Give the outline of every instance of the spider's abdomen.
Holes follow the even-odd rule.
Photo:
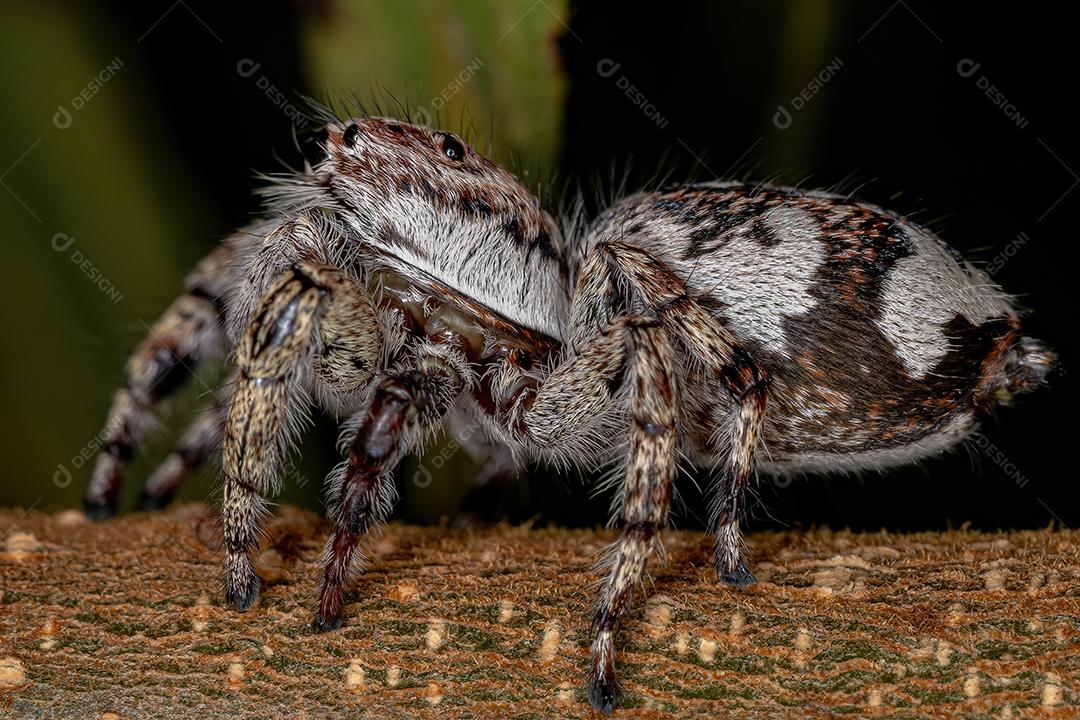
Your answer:
[[[771,379],[762,463],[780,468],[853,467],[895,464],[940,450],[968,434],[981,411],[1042,379],[1051,358],[1035,341],[1022,337],[1017,314],[1006,294],[928,230],[880,208],[835,196],[773,187],[698,185],[669,192],[634,195],[599,217],[590,232],[589,243],[618,239],[638,245],[665,263],[700,301],[732,330]],[[691,427],[701,427],[698,448],[709,453],[727,440],[713,436],[731,410],[724,387],[717,378],[701,377],[711,391],[688,398]]]

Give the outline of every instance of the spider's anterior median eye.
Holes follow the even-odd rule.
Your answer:
[[[463,160],[465,156],[465,148],[462,142],[452,135],[444,133],[440,135],[440,144],[442,153],[449,159],[459,161]]]
[[[360,132],[356,124],[350,124],[343,133],[343,140],[344,144],[351,147],[355,145],[359,138]]]

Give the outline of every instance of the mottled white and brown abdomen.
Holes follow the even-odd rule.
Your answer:
[[[960,440],[995,401],[1035,383],[1040,369],[1023,363],[1033,341],[1021,337],[1018,318],[1008,296],[931,232],[888,211],[837,196],[775,187],[711,184],[633,196],[607,210],[590,228],[588,243],[619,239],[644,248],[684,280],[689,291],[736,334],[758,365],[771,376],[761,467],[783,470],[850,469],[891,465],[938,452]],[[709,456],[727,443],[714,430],[730,426],[724,416],[731,411],[730,397],[719,378],[696,377],[707,391],[687,393],[685,427],[692,429],[696,451]]]

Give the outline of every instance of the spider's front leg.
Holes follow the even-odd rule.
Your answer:
[[[730,442],[722,448],[721,475],[710,504],[710,515],[717,541],[715,562],[718,576],[723,582],[744,588],[755,581],[747,563],[745,542],[739,524],[744,507],[746,489],[753,470],[755,454],[761,442],[770,380],[731,331],[691,296],[682,280],[665,265],[640,248],[625,242],[602,242],[591,252],[582,269],[572,311],[571,326],[578,340],[607,315],[621,300],[625,290],[630,290],[654,312],[667,330],[685,349],[699,366],[716,373],[728,388],[735,405],[734,410],[720,434]]]
[[[358,421],[345,435],[352,435],[347,460],[334,475],[329,506],[332,529],[323,558],[324,572],[315,619],[316,628],[323,631],[335,629],[342,624],[343,593],[354,564],[357,547],[362,537],[382,522],[390,511],[396,496],[392,473],[397,463],[435,431],[471,377],[465,356],[455,347],[426,341],[419,345],[409,362],[380,381],[367,408],[356,417]]]
[[[676,358],[665,330],[654,320],[637,317],[621,317],[585,342],[536,389],[525,384],[509,398],[508,425],[517,428],[530,440],[557,452],[577,443],[580,450],[588,447],[597,426],[609,422],[614,401],[628,390],[629,447],[620,504],[624,530],[605,558],[608,571],[597,601],[593,622],[592,664],[589,676],[589,699],[596,709],[610,713],[619,694],[615,671],[614,633],[644,575],[647,558],[659,545],[659,533],[666,525],[677,464],[677,412],[679,391]]]
[[[222,458],[225,484],[222,511],[226,556],[225,561],[226,599],[242,610],[254,604],[260,585],[249,553],[256,544],[263,514],[261,494],[279,489],[278,467],[308,404],[307,386],[317,383],[332,394],[347,395],[365,386],[376,369],[381,350],[382,336],[376,313],[361,284],[334,267],[311,262],[301,262],[272,282],[254,312],[236,349],[237,377],[226,420]]]

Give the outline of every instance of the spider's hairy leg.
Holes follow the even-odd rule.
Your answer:
[[[175,300],[150,329],[127,363],[124,387],[115,394],[101,438],[101,448],[84,495],[84,506],[89,517],[99,519],[115,514],[125,468],[135,454],[138,444],[152,421],[151,413],[158,402],[166,399],[185,384],[201,362],[220,353],[224,342],[219,310],[229,275],[229,248],[220,246],[203,260],[187,280],[187,292]]]
[[[168,505],[184,482],[220,447],[231,389],[235,381],[235,376],[218,389],[214,404],[201,409],[180,438],[175,447],[145,481],[139,500],[138,510],[159,510]]]
[[[366,410],[357,415],[353,439],[349,446],[347,460],[335,474],[329,503],[332,528],[323,557],[324,569],[314,624],[321,631],[336,629],[342,622],[343,593],[354,565],[354,557],[361,538],[386,518],[396,497],[392,472],[399,461],[435,431],[470,378],[468,365],[463,354],[455,347],[424,341],[409,362],[380,381]]]
[[[749,381],[736,397],[738,406],[732,423],[729,453],[718,484],[712,490],[714,495],[710,503],[710,517],[717,536],[715,563],[717,575],[721,581],[744,589],[756,580],[747,565],[747,549],[739,523],[744,507],[747,486],[753,470],[754,456],[761,437],[768,392],[764,383]],[[737,371],[746,375],[744,367]]]
[[[608,713],[614,706],[618,690],[614,664],[614,635],[619,620],[629,606],[635,589],[642,581],[647,559],[660,542],[659,533],[666,526],[677,462],[677,433],[676,429],[677,393],[674,353],[662,328],[639,326],[631,335],[632,392],[630,398],[630,446],[622,501],[623,533],[612,549],[610,569],[598,599],[593,624],[595,635],[592,647],[592,664],[589,679],[589,696],[594,707]]]
[[[768,396],[768,376],[758,366],[734,334],[690,295],[683,281],[647,252],[628,243],[608,242],[597,245],[587,259],[579,281],[579,288],[590,286],[616,288],[620,282],[638,296],[655,312],[665,328],[688,352],[695,362],[718,373],[730,392],[735,404],[729,427],[724,429],[730,439],[726,457],[721,460],[721,475],[710,504],[712,524],[717,537],[716,570],[721,581],[741,587],[753,584],[754,578],[747,565],[745,543],[739,524],[756,451],[760,445]],[[592,306],[597,299],[578,292],[572,311],[572,327],[586,326],[600,311]]]
[[[524,389],[510,426],[519,425],[530,439],[554,450],[565,444],[571,435],[588,434],[587,425],[604,414],[625,382],[629,391],[629,451],[620,506],[624,525],[622,534],[609,551],[607,576],[601,588],[593,620],[592,664],[589,679],[589,698],[596,710],[611,712],[618,696],[615,663],[614,635],[620,619],[630,605],[635,589],[642,581],[648,556],[659,547],[659,533],[666,525],[677,464],[677,432],[678,382],[675,353],[664,329],[654,320],[637,317],[622,317],[586,341],[535,390]]]
[[[227,600],[242,610],[250,606],[258,596],[259,584],[249,552],[256,545],[263,512],[261,494],[278,489],[277,470],[308,404],[307,381],[316,379],[332,392],[360,388],[370,378],[379,359],[381,335],[376,314],[361,284],[334,267],[303,261],[273,281],[252,316],[236,349],[237,376],[226,419],[222,460],[225,484],[222,511],[226,555],[225,566]]]

